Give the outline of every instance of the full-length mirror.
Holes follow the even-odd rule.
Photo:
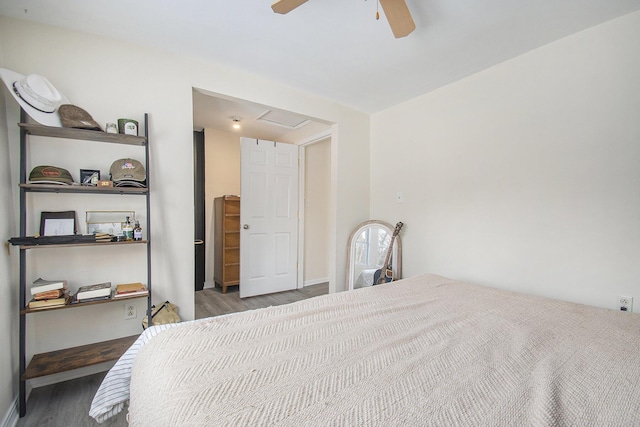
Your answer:
[[[398,223],[395,227],[383,221],[371,220],[362,223],[355,228],[348,241],[347,278],[347,289],[350,290],[373,285],[376,277],[383,276],[378,282],[384,281],[384,275],[392,275],[394,281],[402,277],[402,261],[401,240],[398,233],[403,223]],[[391,267],[390,271],[386,271],[389,264]],[[389,247],[393,240],[393,247]],[[388,277],[386,281],[392,280]]]

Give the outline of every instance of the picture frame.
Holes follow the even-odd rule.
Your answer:
[[[80,169],[80,181],[81,185],[90,186],[96,186],[100,178],[100,170]]]
[[[77,230],[76,211],[69,211],[53,212],[43,211],[41,213],[40,228],[40,236],[52,236],[73,235],[77,234]]]
[[[135,216],[135,211],[86,211],[86,230],[87,234],[107,233],[116,236],[123,236],[122,223],[125,222],[127,215],[133,223]]]

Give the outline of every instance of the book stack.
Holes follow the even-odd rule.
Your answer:
[[[112,235],[107,233],[103,233],[99,232],[94,234],[96,239],[96,242],[109,242],[114,241],[113,238],[115,237]]]
[[[134,283],[122,284],[117,285],[113,297],[114,298],[132,297],[137,296],[148,295],[148,291],[145,285],[139,282]]]
[[[105,300],[110,299],[111,295],[111,282],[105,282],[101,283],[92,285],[88,285],[80,287],[75,295],[74,302],[84,302]]]
[[[29,309],[36,309],[47,308],[64,305],[68,303],[69,299],[67,291],[67,284],[66,280],[46,280],[39,278],[34,281],[30,289],[33,298],[28,304]]]

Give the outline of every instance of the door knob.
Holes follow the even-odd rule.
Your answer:
[[[244,224],[243,227],[243,229],[249,229],[249,225],[248,224]]]
[[[204,244],[204,241],[202,240],[195,240],[194,243],[196,245],[200,245]]]

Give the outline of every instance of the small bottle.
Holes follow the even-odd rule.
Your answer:
[[[138,220],[135,221],[135,226],[133,230],[133,240],[136,241],[141,241],[142,239],[142,229]]]
[[[130,221],[130,217],[126,216],[126,222],[123,224],[122,229],[125,241],[129,241],[133,240],[133,227]]]

